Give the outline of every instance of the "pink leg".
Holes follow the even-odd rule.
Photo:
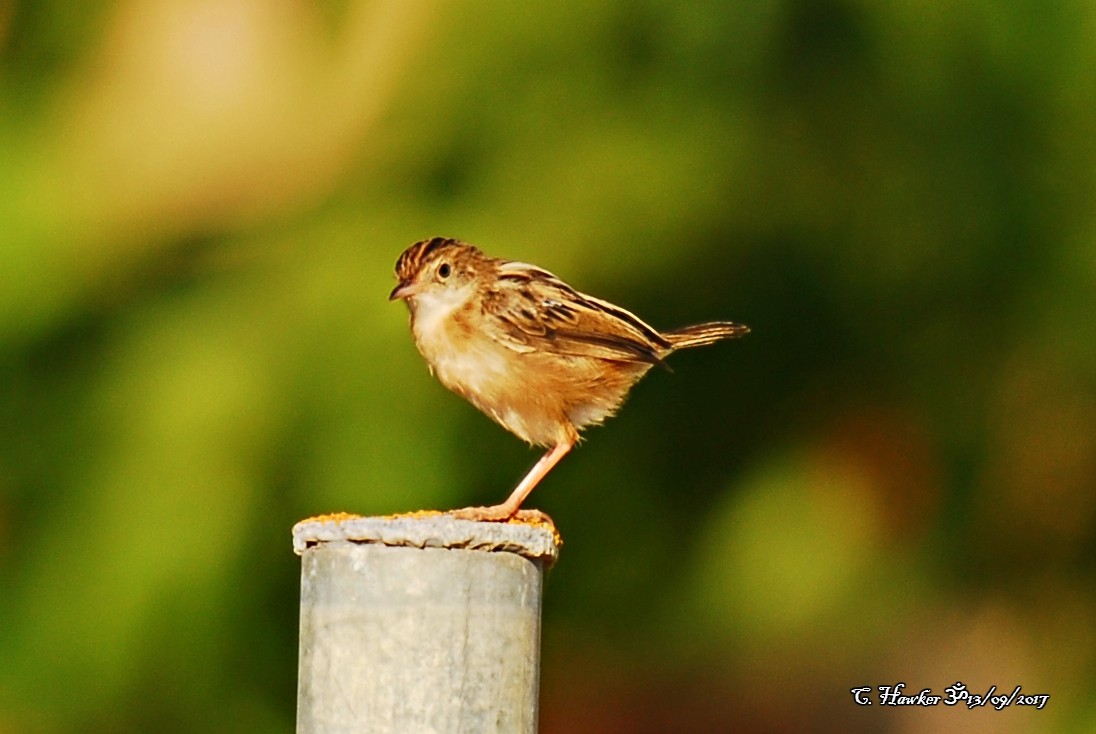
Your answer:
[[[457,518],[481,521],[504,521],[514,516],[525,499],[535,487],[549,472],[571,449],[575,442],[573,438],[558,444],[546,453],[541,458],[521,481],[506,500],[501,504],[483,507],[469,507],[447,513]]]

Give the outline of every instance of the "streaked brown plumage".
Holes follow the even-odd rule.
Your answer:
[[[728,322],[712,322],[661,333],[624,309],[571,288],[549,272],[532,265],[489,257],[473,246],[452,239],[437,237],[416,243],[402,253],[395,266],[399,282],[388,298],[407,302],[415,344],[439,380],[524,441],[550,449],[519,484],[507,500],[499,505],[455,511],[456,516],[481,520],[504,520],[514,515],[529,492],[575,444],[583,427],[601,423],[618,409],[631,387],[651,368],[674,351],[745,335],[749,327]]]

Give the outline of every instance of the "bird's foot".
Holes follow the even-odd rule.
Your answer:
[[[470,507],[454,510],[445,513],[455,518],[483,522],[504,522],[514,519],[528,523],[542,523],[555,526],[552,520],[545,512],[534,509],[526,509],[518,510],[512,509],[504,504],[490,506]]]

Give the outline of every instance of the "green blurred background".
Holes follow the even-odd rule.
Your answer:
[[[410,242],[437,234],[461,237],[503,257],[534,262],[665,327],[730,318],[754,328],[748,339],[675,356],[673,373],[653,371],[618,416],[563,462],[531,497],[558,522],[567,544],[548,580],[544,625],[542,732],[1086,732],[1096,730],[1096,5],[1084,1],[741,0],[735,3],[259,0],[4,1],[0,13],[0,732],[291,732],[295,709],[298,562],[288,532],[298,518],[339,509],[369,514],[500,501],[537,455],[435,382],[414,350],[403,305],[386,302],[395,259]],[[953,683],[1052,695],[1045,710],[856,707],[849,689],[898,683],[939,693]]]

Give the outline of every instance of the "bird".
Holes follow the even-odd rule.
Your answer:
[[[399,256],[394,269],[398,281],[388,299],[404,301],[410,313],[410,328],[416,347],[437,379],[524,442],[548,449],[501,504],[452,510],[450,516],[475,521],[505,521],[516,516],[531,491],[580,440],[580,430],[603,422],[618,410],[633,385],[673,352],[747,335],[748,326],[720,320],[666,331],[657,330],[626,309],[577,290],[546,270],[531,264],[488,256],[476,247],[454,238],[434,237],[413,243]]]

